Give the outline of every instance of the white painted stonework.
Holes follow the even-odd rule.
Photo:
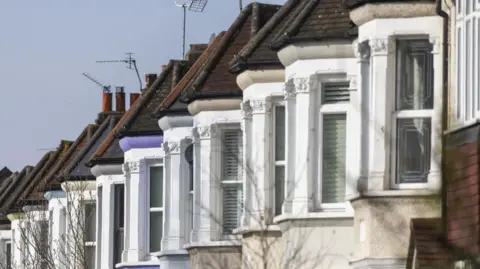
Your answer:
[[[50,246],[52,249],[52,253],[64,253],[62,251],[65,247],[64,243],[64,239],[66,234],[66,210],[67,202],[66,195],[64,191],[60,190],[61,191],[54,191],[46,192],[44,195],[48,202],[48,209],[50,222],[49,222],[51,234],[51,239],[52,245]],[[65,257],[62,255],[57,255],[53,258],[56,265],[57,263],[58,268],[65,268]]]
[[[11,244],[12,240],[12,231],[10,230],[0,230],[0,266],[3,268],[5,268],[7,264],[7,250],[6,246],[8,242],[9,243]],[[13,251],[13,246],[11,249],[12,253]]]

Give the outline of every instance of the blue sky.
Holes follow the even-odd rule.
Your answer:
[[[96,60],[123,59],[126,52],[133,52],[143,81],[144,73],[158,73],[162,65],[172,58],[181,58],[182,10],[174,5],[173,0],[88,0],[76,1],[54,0],[25,0],[21,1],[0,1],[0,121],[0,168],[5,165],[14,170],[19,170],[26,165],[35,165],[46,151],[41,149],[55,148],[61,139],[74,140],[87,124],[93,122],[101,108],[101,92],[99,88],[80,74],[86,72],[105,84],[116,86],[125,86],[127,92],[138,91],[138,82],[135,73],[125,68],[123,64],[96,64]],[[231,24],[239,11],[237,0],[210,0],[203,13],[189,12],[187,16],[187,44],[207,42],[211,34],[224,30]],[[265,0],[261,2],[282,4],[286,0]],[[245,5],[253,1],[243,0]]]

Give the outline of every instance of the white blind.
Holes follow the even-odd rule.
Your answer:
[[[222,158],[223,176],[222,180],[223,202],[223,234],[231,234],[233,230],[238,227],[239,222],[243,207],[242,203],[243,199],[242,180],[242,156],[243,152],[242,147],[243,143],[242,138],[242,131],[237,129],[235,130],[225,130],[222,135]]]
[[[344,202],[345,196],[345,172],[346,168],[345,164],[346,142],[346,114],[325,114],[323,117],[323,151],[322,180],[322,203],[337,203]]]
[[[323,104],[348,103],[350,99],[349,82],[337,82],[333,83],[323,84],[323,94],[322,98]]]

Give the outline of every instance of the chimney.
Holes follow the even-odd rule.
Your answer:
[[[115,92],[116,100],[116,111],[119,112],[124,112],[125,110],[125,98],[124,87],[116,87],[116,94]]]
[[[112,110],[112,93],[106,92],[103,93],[102,104],[102,112],[111,112]]]
[[[146,74],[145,77],[146,84],[146,88],[150,88],[150,87],[154,82],[157,78],[157,74]]]
[[[196,61],[207,48],[208,46],[208,44],[191,44],[190,46],[190,50],[186,53],[185,58],[186,61],[192,61],[192,62]]]
[[[130,107],[132,106],[139,97],[140,95],[140,93],[130,93]]]
[[[162,72],[166,70],[167,66],[168,65],[162,65],[161,68]]]

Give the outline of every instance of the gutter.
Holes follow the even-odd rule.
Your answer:
[[[441,162],[442,176],[441,189],[442,203],[441,201],[442,213],[442,228],[443,234],[446,234],[447,230],[446,211],[447,207],[446,196],[446,181],[445,177],[447,173],[446,168],[446,136],[444,133],[448,126],[448,22],[449,16],[442,8],[442,0],[436,0],[436,14],[443,18],[442,45],[442,57],[443,61],[442,70],[442,115],[442,121],[441,143],[442,147]]]

